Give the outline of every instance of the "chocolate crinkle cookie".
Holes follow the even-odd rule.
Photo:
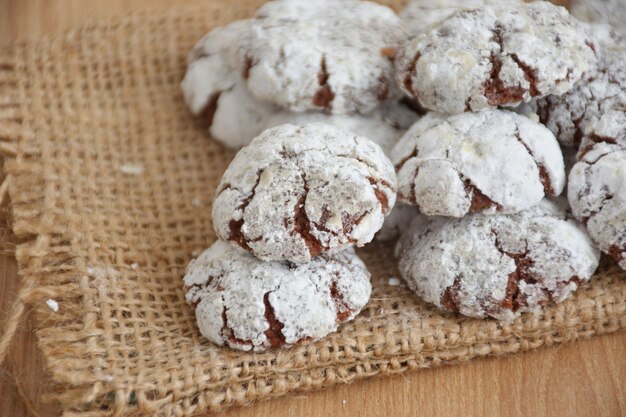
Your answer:
[[[406,34],[398,16],[388,7],[365,1],[345,0],[322,0],[312,1],[290,0],[276,0],[262,6],[251,21],[251,27],[243,39],[239,53],[245,79],[252,94],[260,99],[275,103],[294,111],[321,110],[338,114],[353,112],[368,113],[382,103],[399,97],[401,93],[393,81],[393,69],[392,58],[396,47]]]
[[[626,108],[626,37],[608,27],[600,25],[588,26],[597,41],[599,61],[595,67],[586,73],[573,89],[561,96],[549,96],[537,101],[537,112],[541,121],[554,133],[561,144],[565,146],[578,146],[589,124],[611,110]]]
[[[431,110],[453,114],[503,106],[512,106],[551,94],[562,94],[569,90],[596,61],[593,44],[580,23],[570,16],[564,8],[542,1],[527,4],[520,1],[492,3],[473,10],[458,12],[431,31],[413,36],[399,48],[395,59],[397,80],[408,95],[418,100],[420,104]]]
[[[391,149],[399,139],[414,122],[418,120],[419,115],[408,107],[395,101],[382,106],[367,115],[356,114],[344,115],[329,114],[318,112],[293,112],[285,110],[275,114],[268,119],[267,128],[274,127],[283,124],[291,124],[302,126],[313,123],[323,123],[354,134],[366,137],[380,146],[386,155],[390,155]]]
[[[419,217],[411,231],[401,241],[399,269],[408,286],[425,300],[444,310],[478,318],[492,317],[503,320],[511,320],[519,314],[550,302],[561,302],[570,296],[580,284],[589,280],[598,266],[600,256],[583,228],[552,203],[545,200],[532,208],[518,214],[488,216],[477,214],[458,219],[437,217],[425,222]]]
[[[548,129],[527,117],[505,110],[483,110],[485,111],[448,116],[430,112],[421,119],[401,138],[392,151],[392,160],[398,172],[398,196],[400,201],[415,205],[425,214],[461,217],[471,212],[497,213],[514,213],[530,207],[540,201],[545,195],[554,196],[560,194],[565,184],[565,178],[563,158],[557,141]]]
[[[285,260],[297,263],[309,262],[313,257],[325,251],[355,245],[362,246],[372,240],[396,200],[396,176],[392,165],[379,146],[368,139],[324,124],[310,124],[303,127],[283,125],[265,131],[237,154],[224,174],[218,187],[213,205],[213,224],[218,236],[250,251],[262,260]]]
[[[611,256],[626,271],[626,115],[623,110],[608,113],[588,128],[582,143],[578,156],[580,160],[569,173],[568,198],[574,216],[586,225],[588,233],[601,250]]]
[[[218,241],[189,264],[184,280],[187,302],[195,308],[196,320],[201,334],[214,343],[241,350],[263,351],[271,347],[291,346],[306,341],[317,340],[336,330],[339,325],[354,318],[367,302],[371,292],[370,275],[365,266],[352,249],[320,255],[307,264],[296,266],[283,262],[264,262],[244,251],[222,241]]]
[[[235,54],[236,46],[244,31],[248,29],[249,19],[234,22],[224,27],[214,29],[202,38],[194,47],[188,57],[188,68],[181,85],[186,104],[194,115],[200,118],[201,124],[208,126],[211,136],[231,148],[239,148],[245,145],[265,128],[269,117],[278,111],[278,107],[272,104],[255,98],[249,93],[237,64]]]

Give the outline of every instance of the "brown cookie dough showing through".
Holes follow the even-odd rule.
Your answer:
[[[297,263],[309,262],[313,257],[323,252],[353,245],[362,246],[370,241],[383,224],[384,219],[395,203],[397,185],[393,166],[379,146],[368,139],[324,124],[309,124],[303,127],[283,125],[265,131],[237,154],[224,174],[217,191],[213,206],[213,225],[220,238],[247,249],[262,260],[285,260]]]
[[[336,330],[339,325],[353,319],[366,304],[371,293],[370,275],[364,264],[351,249],[322,255],[301,266],[295,266],[285,262],[263,262],[245,251],[219,240],[189,264],[184,280],[187,302],[195,308],[196,320],[201,334],[213,343],[241,350],[263,351],[269,348],[290,346],[319,339]]]
[[[566,218],[566,213],[550,202],[545,200],[530,209],[514,215],[470,215],[460,219],[434,217],[426,221],[421,216],[415,220],[411,230],[404,235],[400,242],[399,270],[410,288],[426,301],[444,310],[478,318],[490,317],[510,321],[524,311],[530,311],[549,302],[560,302],[571,296],[580,284],[589,280],[597,268],[600,256],[588,236],[579,224]]]
[[[512,106],[551,94],[562,94],[571,88],[596,62],[593,42],[586,36],[583,26],[568,14],[566,10],[544,1],[529,3],[518,1],[506,1],[501,3],[489,2],[477,9],[459,11],[430,31],[412,36],[398,50],[395,61],[397,81],[408,95],[430,110],[451,114],[474,111],[501,106]]]

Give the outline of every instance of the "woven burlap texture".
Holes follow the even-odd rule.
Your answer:
[[[366,377],[466,361],[478,356],[509,354],[623,329],[626,323],[626,284],[624,273],[609,265],[569,301],[523,317],[510,324],[445,315],[418,300],[404,287],[388,286],[388,278],[398,276],[391,254],[392,244],[375,244],[359,251],[373,273],[373,298],[357,319],[318,343],[259,354],[240,352],[214,346],[202,338],[195,327],[193,310],[185,303],[181,281],[188,261],[215,240],[210,219],[212,194],[233,153],[209,138],[187,112],[178,85],[184,73],[186,55],[196,40],[211,28],[251,14],[259,1],[224,1],[154,13],[140,13],[106,24],[89,26],[54,39],[15,45],[0,58],[0,140],[4,152],[16,234],[23,242],[16,251],[23,288],[20,299],[33,306],[39,344],[56,385],[55,394],[68,416],[142,415],[181,416],[321,388]],[[49,298],[59,302],[56,314],[44,303]]]

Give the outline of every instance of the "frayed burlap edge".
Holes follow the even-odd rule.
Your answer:
[[[131,315],[142,310],[107,286],[135,289],[134,262],[124,256],[131,249],[108,239],[106,230],[93,230],[90,213],[74,210],[74,178],[68,176],[63,165],[83,159],[84,145],[73,147],[77,139],[72,136],[76,126],[96,126],[65,109],[49,106],[56,103],[55,93],[85,86],[79,85],[80,78],[62,76],[64,60],[54,58],[59,54],[71,61],[72,56],[96,45],[100,35],[122,42],[129,33],[138,41],[159,31],[186,31],[193,22],[193,33],[185,38],[183,56],[192,41],[211,26],[248,15],[259,4],[258,0],[148,13],[137,13],[127,18],[70,32],[62,37],[14,46],[0,58],[0,151],[5,155],[7,177],[0,190],[11,194],[14,232],[22,242],[15,250],[22,286],[0,343],[0,360],[6,352],[26,305],[33,305],[39,343],[56,385],[51,395],[61,403],[67,416],[96,416],[132,414],[189,415],[208,410],[217,411],[295,392],[304,392],[377,375],[388,375],[421,368],[468,361],[474,357],[509,354],[617,331],[626,326],[626,273],[606,264],[592,282],[579,290],[574,298],[505,324],[489,320],[472,320],[440,313],[417,300],[406,288],[385,286],[388,276],[396,275],[388,246],[377,244],[360,251],[374,275],[373,299],[356,321],[318,343],[262,354],[245,354],[213,347],[194,333],[188,309],[164,323],[171,328],[164,343],[159,337],[164,321],[147,324],[161,329],[148,335],[127,335],[141,315]],[[202,237],[176,248],[168,267],[179,277],[194,248],[214,240],[213,232],[207,229]],[[152,346],[137,346],[148,341],[165,350],[162,356],[176,358],[175,350],[186,349],[195,356],[187,362],[176,362],[141,353]],[[107,319],[112,303],[121,311],[119,320],[124,331],[118,332]],[[176,77],[150,85],[153,90],[162,83],[170,88],[180,74],[180,59],[173,59]],[[106,65],[107,53],[96,51],[93,65]],[[62,308],[53,315],[44,301],[54,298]],[[208,155],[217,152],[222,159],[231,154],[212,144]],[[219,170],[209,172],[212,186],[219,178]],[[64,145],[72,151],[65,155],[60,147]],[[137,52],[131,43],[126,53]],[[177,225],[170,230],[174,234],[182,227]],[[197,220],[206,228],[206,220]],[[125,307],[131,316],[124,317]]]

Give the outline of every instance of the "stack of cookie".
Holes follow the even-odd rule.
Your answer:
[[[409,286],[423,298],[441,308],[473,317],[491,317],[508,320],[548,302],[564,301],[581,283],[591,279],[600,259],[594,242],[623,266],[626,252],[626,162],[624,158],[625,106],[623,35],[605,27],[586,27],[562,9],[547,2],[522,3],[515,0],[506,1],[480,0],[463,4],[454,0],[434,2],[414,0],[401,15],[412,34],[396,54],[396,77],[405,93],[432,111],[415,124],[392,150],[392,159],[398,171],[399,200],[418,206],[423,215],[417,218],[398,244],[399,268]],[[579,142],[586,125],[589,130],[577,158],[581,161],[571,171],[568,195],[574,216],[586,225],[593,242],[584,227],[570,218],[564,199],[557,204],[543,198],[558,196],[564,189],[566,177],[562,153],[555,133],[563,147]],[[500,108],[516,106],[526,104],[511,111]]]
[[[409,287],[427,301],[443,309],[475,317],[490,317],[507,320],[550,301],[562,301],[593,275],[601,256],[583,226],[570,217],[562,199],[553,201],[566,187],[566,172],[561,145],[567,140],[556,109],[561,102],[569,112],[572,95],[587,94],[583,115],[572,122],[582,129],[589,125],[578,159],[585,165],[571,172],[569,192],[575,216],[586,224],[599,248],[618,257],[623,256],[625,223],[623,185],[610,176],[614,170],[624,173],[624,113],[605,103],[615,99],[616,62],[584,26],[561,8],[542,1],[527,4],[519,0],[413,0],[399,17],[387,7],[359,0],[275,0],[261,7],[252,18],[210,31],[192,50],[182,88],[187,105],[207,126],[212,137],[239,151],[222,178],[213,205],[213,225],[220,240],[190,264],[185,280],[188,302],[194,306],[201,334],[216,343],[244,350],[286,346],[321,338],[355,316],[367,302],[371,291],[367,269],[352,249],[375,238],[390,239],[403,232],[398,244],[400,270]],[[605,39],[617,39],[610,30],[595,29]],[[602,82],[604,98],[598,100],[597,84]]]

